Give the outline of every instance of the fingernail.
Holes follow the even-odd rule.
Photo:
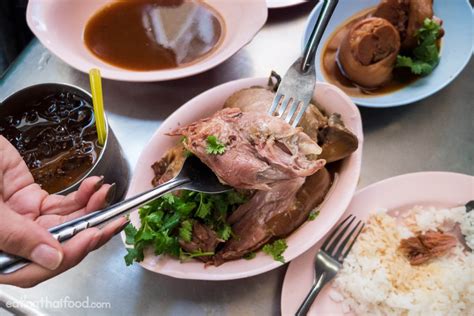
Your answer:
[[[101,188],[104,183],[104,176],[100,176],[100,180],[98,180],[94,186],[94,190],[97,191]]]
[[[131,221],[128,221],[126,222],[121,226],[118,227],[114,233],[114,236],[120,233],[130,222]]]
[[[114,183],[112,183],[106,195],[105,200],[106,206],[109,206],[115,198],[116,192],[116,184]]]
[[[41,244],[32,251],[31,255],[31,259],[38,264],[42,266],[51,270],[58,268],[62,261],[63,257],[62,253],[56,249],[48,245],[44,244]]]

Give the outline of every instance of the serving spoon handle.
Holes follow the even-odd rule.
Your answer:
[[[48,230],[57,241],[64,242],[70,239],[82,231],[88,228],[100,226],[118,217],[126,215],[139,206],[165,194],[181,187],[191,182],[189,178],[178,177],[155,188],[101,210],[96,211],[73,220],[51,228]],[[5,274],[12,273],[28,265],[30,261],[21,257],[2,252],[0,252],[0,274]]]

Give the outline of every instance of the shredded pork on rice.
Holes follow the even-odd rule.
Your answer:
[[[330,297],[335,301],[342,303],[345,312],[351,311],[358,315],[473,315],[474,307],[474,254],[468,251],[459,243],[445,255],[423,265],[413,266],[399,251],[400,240],[421,231],[435,230],[448,231],[452,230],[456,222],[461,224],[461,230],[465,234],[474,232],[472,215],[465,212],[465,208],[441,209],[415,207],[402,217],[406,226],[402,225],[394,218],[383,212],[371,216],[363,232],[359,237],[351,252],[345,260],[343,268],[336,278]],[[471,234],[466,240],[473,237]]]

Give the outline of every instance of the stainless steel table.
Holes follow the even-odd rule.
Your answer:
[[[148,272],[137,265],[126,267],[122,258],[126,251],[118,236],[101,249],[91,254],[77,267],[32,289],[22,289],[0,285],[0,301],[3,295],[26,301],[36,301],[37,305],[50,306],[41,311],[50,314],[84,315],[91,314],[120,315],[274,315],[280,313],[280,293],[286,266],[252,278],[233,281],[215,282],[178,280]],[[474,131],[473,127],[474,91],[474,62],[471,62],[461,75],[445,89],[433,96],[410,106],[378,110],[361,108],[365,135],[362,170],[359,187],[399,174],[427,170],[440,170],[474,174]],[[231,58],[216,68],[194,77],[167,82],[147,83],[131,83],[106,80],[103,85],[106,106],[111,124],[131,166],[135,166],[139,154],[160,123],[178,107],[205,90],[230,80],[254,76],[268,76],[272,69],[283,74],[300,52],[301,40],[307,17],[314,4],[309,3],[288,9],[271,11],[267,23],[252,42]],[[88,76],[73,69],[48,52],[39,42],[34,41],[17,60],[0,83],[0,99],[25,86],[43,82],[66,82],[88,89]],[[58,308],[60,300],[105,302],[111,304],[101,309]]]

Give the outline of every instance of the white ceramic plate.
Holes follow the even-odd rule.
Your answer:
[[[298,5],[309,1],[311,0],[266,0],[268,8],[271,9],[281,8],[293,6]]]
[[[107,3],[114,2],[109,0],[30,0],[27,9],[27,22],[30,28],[45,47],[69,65],[87,74],[91,68],[99,68],[103,77],[116,80],[145,82],[152,81],[161,81],[186,77],[203,72],[218,65],[233,55],[250,41],[264,24],[267,18],[267,9],[265,0],[235,0],[231,1],[213,0],[205,0],[207,4],[216,10],[222,18],[225,30],[224,37],[217,49],[208,56],[198,62],[182,68],[151,71],[133,71],[119,68],[104,62],[92,54],[85,46],[83,40],[83,32],[88,19]]]
[[[322,205],[321,214],[316,220],[305,223],[287,238],[288,248],[284,254],[287,261],[294,259],[312,246],[337,222],[349,203],[355,190],[358,181],[360,170],[363,140],[361,118],[358,109],[344,93],[334,86],[324,83],[318,83],[315,92],[314,99],[329,113],[340,113],[347,127],[356,134],[359,140],[359,149],[343,161],[338,178]],[[233,93],[241,89],[257,85],[263,86],[267,85],[268,78],[249,78],[229,82],[216,87],[201,94],[186,103],[170,116],[159,128],[141,154],[133,174],[130,187],[126,196],[130,197],[152,188],[151,183],[154,174],[150,166],[162,157],[166,150],[174,145],[179,141],[179,137],[170,137],[165,134],[181,126],[185,125],[212,114],[221,109],[226,99]],[[202,262],[194,261],[183,263],[168,256],[156,256],[152,254],[147,255],[141,265],[148,270],[174,277],[188,279],[215,280],[225,280],[243,278],[259,274],[273,269],[283,264],[262,253],[258,253],[255,259],[249,260],[242,259],[228,262],[218,267],[210,266],[206,268]],[[134,211],[131,215],[132,224],[139,226],[138,212]]]
[[[403,175],[387,179],[364,188],[356,193],[347,210],[346,214],[353,214],[362,219],[368,218],[369,214],[380,208],[391,210],[402,210],[416,205],[440,207],[452,207],[463,205],[470,200],[474,199],[474,177],[462,174],[442,172],[422,172]],[[319,242],[307,252],[292,262],[288,269],[284,280],[281,299],[281,305],[282,315],[294,315],[312,285],[313,277],[313,267],[314,257],[323,242]],[[331,300],[328,294],[330,285],[324,288],[315,301],[308,315],[341,315],[350,316],[342,313],[342,305]]]
[[[406,105],[423,99],[437,92],[446,86],[459,75],[471,58],[473,51],[474,27],[472,7],[467,0],[434,0],[434,14],[442,19],[445,32],[442,42],[440,63],[431,74],[418,80],[404,88],[387,94],[363,97],[351,97],[354,102],[359,105],[379,108]],[[340,0],[322,38],[320,48],[316,53],[316,67],[317,79],[321,81],[327,81],[321,71],[321,59],[322,47],[335,29],[356,13],[377,5],[381,0]],[[303,44],[307,41],[321,9],[321,1],[313,10],[309,18],[305,32]]]

